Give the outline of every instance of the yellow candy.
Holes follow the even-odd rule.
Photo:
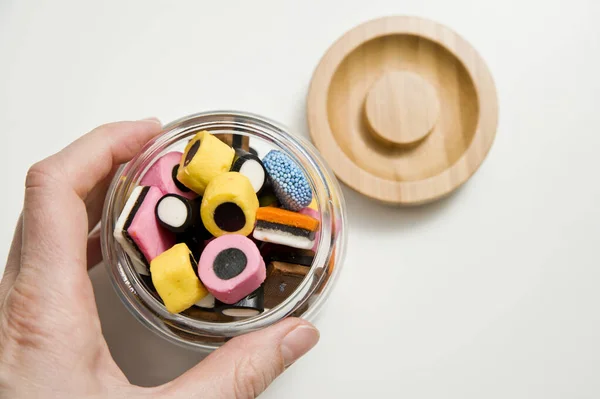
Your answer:
[[[206,187],[211,180],[217,176],[229,171],[234,158],[235,152],[233,149],[206,131],[202,131],[195,135],[193,139],[187,144],[184,153],[180,162],[177,178],[181,183],[198,194],[203,195]]]
[[[310,208],[314,210],[317,210],[318,212],[318,209],[315,197],[314,198],[314,194],[311,202],[308,206]]]
[[[155,258],[151,261],[150,270],[153,283],[167,310],[172,313],[179,313],[188,308],[206,296],[208,292],[196,275],[194,271],[196,264],[186,244],[181,243],[175,245]]]
[[[247,236],[251,233],[254,227],[259,202],[249,179],[245,176],[237,172],[229,172],[213,178],[206,188],[201,205],[201,216],[204,226],[213,236],[218,237],[227,234],[239,234]]]

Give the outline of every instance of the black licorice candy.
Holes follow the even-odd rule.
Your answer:
[[[259,195],[258,194],[259,203],[260,207],[265,207],[270,206],[279,207],[280,205],[279,201],[274,191],[271,181],[267,174],[267,180]]]
[[[205,246],[205,240],[201,239],[197,234],[197,233],[194,229],[190,229],[192,230],[186,232],[177,234],[176,237],[176,241],[179,243],[185,243],[188,247],[194,258],[198,260]]]
[[[215,310],[226,316],[237,317],[250,317],[258,315],[264,311],[264,287],[261,285],[260,287],[250,294],[236,303],[231,305],[215,300]]]
[[[192,192],[192,190],[191,190],[184,185],[177,179],[177,175],[179,170],[179,164],[175,164],[173,168],[172,169],[171,177],[176,187],[183,192],[186,193]]]
[[[250,181],[254,190],[259,196],[268,184],[268,175],[262,161],[255,155],[240,149],[235,149],[235,157],[231,167],[230,171],[237,172],[247,177]]]
[[[278,245],[271,248],[268,253],[265,257],[268,262],[282,262],[286,263],[299,265],[304,266],[311,266],[313,262],[315,253],[311,250],[307,250],[292,248],[281,245]]]
[[[238,134],[219,134],[214,136],[226,144],[235,149],[241,149],[245,151],[250,151],[249,142],[249,136],[242,135]]]

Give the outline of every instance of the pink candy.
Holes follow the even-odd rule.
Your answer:
[[[174,180],[173,168],[178,165],[183,154],[181,152],[173,151],[164,155],[153,164],[145,174],[140,183],[141,185],[150,186],[155,186],[161,189],[164,193],[177,194],[189,199],[194,199],[198,195],[192,191],[183,191],[177,187],[177,185]]]
[[[174,235],[159,225],[155,216],[155,207],[158,201],[163,195],[162,191],[156,187],[149,187],[148,191],[127,229],[127,233],[135,243],[146,259],[149,262],[163,252],[171,248],[176,243]]]
[[[227,304],[234,304],[259,288],[266,278],[266,270],[264,261],[258,249],[253,241],[242,235],[228,234],[216,238],[208,243],[201,255],[198,265],[199,277],[211,294],[220,301]]]

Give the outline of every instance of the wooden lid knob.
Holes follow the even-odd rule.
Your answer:
[[[407,146],[415,144],[427,136],[433,129],[437,121],[439,113],[439,101],[435,90],[433,86],[417,74],[406,71],[393,71],[385,74],[373,85],[366,96],[365,107],[365,116],[371,131],[376,137],[387,143],[399,146]]]

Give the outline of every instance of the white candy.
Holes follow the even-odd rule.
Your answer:
[[[160,200],[157,206],[157,216],[162,222],[175,228],[179,228],[185,223],[188,218],[188,209],[185,203],[180,199],[174,196],[167,196]]]
[[[242,175],[246,176],[250,181],[255,192],[257,192],[263,187],[265,180],[265,171],[260,163],[253,159],[247,159],[242,165],[239,171]]]

